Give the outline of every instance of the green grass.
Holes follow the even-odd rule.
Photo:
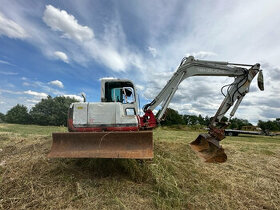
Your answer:
[[[228,137],[222,143],[228,156],[228,162],[221,164],[207,164],[201,161],[190,149],[189,142],[195,139],[202,130],[195,130],[188,128],[159,128],[154,131],[155,157],[152,161],[146,161],[110,159],[49,159],[45,157],[49,151],[51,144],[51,132],[67,132],[65,127],[57,127],[22,125],[0,124],[0,209],[7,209],[31,208],[35,209],[50,208],[56,209],[60,208],[101,209],[247,209],[280,209],[280,137],[250,136]]]
[[[42,135],[51,136],[52,132],[66,132],[67,130],[67,128],[62,126],[63,127],[53,126],[47,126],[29,125],[24,125],[6,124],[0,124],[0,133],[7,133],[20,134],[20,135],[25,137],[29,135]]]

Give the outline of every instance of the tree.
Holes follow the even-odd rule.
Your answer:
[[[184,115],[183,118],[185,122],[186,125],[194,125],[199,124],[199,121],[197,116],[193,115]]]
[[[249,120],[242,119],[234,118],[230,120],[230,124],[231,123],[229,127],[229,128],[234,129],[239,129],[239,131],[242,127],[243,126],[252,126],[252,124],[247,121]]]
[[[34,124],[43,125],[66,125],[67,123],[67,115],[70,104],[74,102],[77,102],[77,100],[73,98],[61,96],[53,98],[50,96],[48,96],[47,99],[43,99],[38,103],[31,109],[30,114],[32,118]]]
[[[206,115],[205,119],[204,117],[205,125],[208,126],[209,126],[210,122],[210,118]]]
[[[5,121],[5,114],[1,113],[0,114],[0,123],[6,122]]]
[[[204,119],[200,113],[198,117],[197,116],[198,124],[202,125],[206,124],[204,122]]]
[[[170,126],[171,125],[180,125],[178,124],[182,125],[185,124],[185,123],[181,115],[176,111],[170,108],[167,108],[165,114],[165,120],[163,120],[161,124],[164,125]]]
[[[258,122],[258,126],[264,131],[279,131],[280,129],[280,125],[279,118],[275,119],[277,120],[271,121],[270,120],[265,122],[266,121],[259,120]]]
[[[5,117],[5,121],[9,123],[26,124],[32,123],[31,122],[30,115],[28,114],[28,110],[26,106],[17,104],[17,105],[10,109],[7,113]]]
[[[183,120],[184,120],[186,125],[195,125],[200,124],[198,125],[208,126],[210,122],[210,118],[208,116],[204,117],[203,116],[199,114],[199,116],[193,115],[183,115]]]

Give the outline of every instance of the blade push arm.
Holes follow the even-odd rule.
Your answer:
[[[160,122],[170,102],[178,88],[179,84],[185,79],[189,77],[196,76],[224,76],[235,77],[235,81],[229,87],[225,98],[213,119],[212,124],[216,121],[220,121],[224,115],[234,103],[237,99],[238,100],[231,114],[233,115],[241,101],[245,95],[249,90],[249,86],[251,82],[255,75],[259,72],[260,68],[260,64],[251,65],[245,64],[237,64],[225,62],[197,60],[190,56],[183,59],[177,70],[170,79],[165,86],[155,98],[151,103],[145,105],[143,109],[145,113],[149,110],[149,111],[153,111],[158,105],[162,104],[162,108],[157,117],[157,121]],[[249,69],[244,67],[245,66],[251,67]]]

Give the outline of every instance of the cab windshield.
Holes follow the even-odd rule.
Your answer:
[[[127,103],[131,103],[135,102],[135,96],[133,86],[130,82],[106,82],[105,85],[105,98],[106,102],[116,102]]]

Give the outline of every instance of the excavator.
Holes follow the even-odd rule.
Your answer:
[[[47,157],[54,158],[117,158],[140,159],[151,159],[154,157],[153,144],[153,135],[152,130],[158,126],[163,118],[165,112],[181,82],[186,79],[193,76],[222,76],[233,77],[234,81],[230,84],[224,86],[221,91],[225,97],[216,113],[211,119],[207,133],[202,133],[193,141],[190,144],[191,149],[197,153],[205,162],[218,163],[225,162],[228,158],[219,142],[225,138],[224,130],[229,123],[221,121],[223,117],[231,107],[230,118],[234,115],[243,98],[249,91],[250,84],[254,77],[258,74],[258,86],[260,90],[264,91],[263,74],[258,63],[253,65],[195,59],[193,56],[183,58],[177,70],[164,87],[152,101],[143,107],[144,116],[140,116],[138,108],[139,100],[135,86],[132,81],[123,79],[101,79],[101,102],[87,102],[84,95],[84,102],[76,102],[71,104],[68,113],[68,132],[52,134],[53,140],[51,150]],[[162,107],[155,117],[153,112],[158,106]],[[223,93],[223,88],[227,88],[226,93]]]

